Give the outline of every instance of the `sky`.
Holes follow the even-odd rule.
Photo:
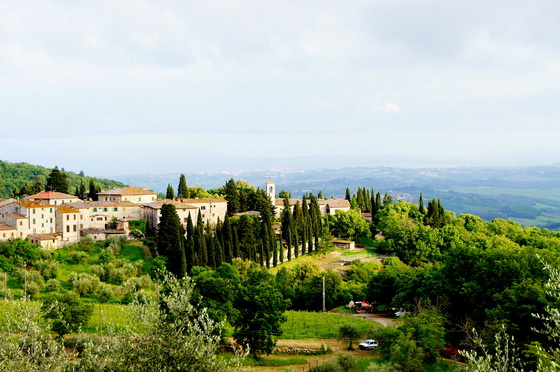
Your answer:
[[[262,159],[317,159],[317,168],[328,166],[320,160],[344,157],[352,167],[352,157],[387,159],[393,155],[422,159],[452,159],[458,163],[466,159],[519,159],[540,163],[560,163],[560,2],[553,0],[454,0],[365,0],[334,1],[256,0],[160,0],[128,1],[0,0],[0,160],[63,168],[97,176],[232,169],[262,166]]]

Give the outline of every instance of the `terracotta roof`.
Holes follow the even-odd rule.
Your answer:
[[[24,199],[37,199],[41,200],[60,199],[67,199],[69,198],[78,199],[77,196],[72,195],[59,192],[55,191],[43,191],[34,195],[28,196]]]
[[[7,216],[16,219],[27,219],[27,216],[16,213],[10,212],[5,212],[1,213],[5,216]]]
[[[348,200],[344,199],[329,199],[325,200],[319,200],[318,203],[320,205],[327,205],[331,208],[350,208],[350,203]]]
[[[328,205],[332,208],[350,208],[350,202],[345,199],[318,199],[317,201],[319,205]],[[302,199],[290,198],[289,202],[291,206],[295,205],[298,201],[302,204]],[[275,206],[284,206],[284,199],[275,199]],[[307,203],[310,204],[310,199],[307,199]]]
[[[289,202],[290,206],[297,205],[295,204],[299,201],[301,205],[303,199],[291,198],[290,197]],[[283,206],[284,204],[284,199],[282,198],[276,198],[275,201],[275,205],[278,206]],[[310,201],[311,200],[307,200],[308,204]]]
[[[139,208],[141,205],[126,201],[79,201],[77,202],[68,202],[63,204],[71,207],[77,209],[83,209],[105,207],[135,207]]]
[[[11,230],[16,230],[16,228],[3,223],[0,223],[0,231]]]
[[[174,205],[176,209],[198,209],[197,207],[183,202],[172,200],[167,200],[163,201],[159,200],[154,202],[142,204],[142,206],[151,208],[156,209],[161,209],[161,207],[165,204],[172,204]]]
[[[233,214],[234,217],[239,217],[243,215],[247,215],[260,217],[261,216],[261,212],[257,211],[245,211],[247,212],[242,212]]]
[[[79,213],[79,210],[71,207],[65,204],[64,204],[57,208],[57,212],[58,211],[62,213]]]
[[[98,195],[157,195],[157,193],[153,191],[145,189],[146,188],[130,187],[123,187],[119,188],[115,188],[111,190],[107,190],[96,194]]]
[[[56,233],[45,233],[43,234],[32,234],[28,235],[28,237],[33,238],[40,240],[49,240],[58,239],[62,236],[60,234]]]
[[[26,208],[47,208],[51,207],[55,208],[58,206],[54,205],[46,204],[42,204],[32,201],[27,200],[17,201],[16,203]]]
[[[208,198],[182,198],[184,199],[180,199],[177,201],[187,204],[191,204],[210,203],[227,203],[227,200],[222,199]]]
[[[0,206],[2,206],[10,204],[16,201],[15,199],[0,199]]]

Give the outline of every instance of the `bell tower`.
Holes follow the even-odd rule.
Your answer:
[[[276,186],[275,182],[269,181],[270,182],[266,182],[266,193],[269,197],[271,201],[273,206],[275,205],[276,193]]]

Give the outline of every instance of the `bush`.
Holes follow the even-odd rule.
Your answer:
[[[108,247],[103,249],[102,249],[99,255],[99,259],[101,263],[110,263],[114,261],[115,261],[115,255],[112,249]]]
[[[81,296],[94,293],[98,291],[100,283],[99,277],[93,274],[85,273],[81,273],[77,274],[73,271],[70,276],[69,281],[73,286],[73,289]]]
[[[108,280],[113,283],[120,284],[130,278],[138,276],[143,270],[141,268],[143,262],[131,263],[126,260],[121,259],[114,262],[110,263],[106,266],[108,273]]]
[[[88,252],[92,252],[95,244],[93,239],[92,237],[88,235],[81,238],[79,244],[82,250]]]
[[[44,279],[54,278],[57,276],[59,263],[57,261],[51,260],[42,259],[34,262],[34,267],[40,272]]]
[[[28,282],[26,288],[26,295],[33,299],[37,298],[42,288],[42,286],[41,286],[36,282],[30,281],[32,282]]]
[[[17,282],[22,285],[33,283],[36,283],[39,289],[39,290],[43,288],[45,284],[44,280],[41,274],[37,271],[27,271],[22,268],[18,268],[12,273],[15,277]]]
[[[59,292],[63,289],[62,288],[60,281],[56,279],[49,279],[46,284],[46,290],[49,292]]]
[[[101,284],[98,293],[98,299],[99,303],[106,303],[110,301],[114,298],[115,295],[113,289],[109,285],[102,283]]]
[[[82,251],[74,251],[69,254],[69,259],[71,263],[78,264],[86,264],[88,260],[88,256],[89,257],[87,253]]]
[[[107,281],[108,279],[108,271],[106,267],[101,265],[93,265],[92,267],[91,265],[90,273],[95,275],[99,277],[99,279],[103,281]]]

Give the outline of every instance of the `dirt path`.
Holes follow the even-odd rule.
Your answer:
[[[384,326],[395,326],[394,318],[389,315],[383,314],[364,313],[360,313],[358,314],[344,314],[349,316],[361,318],[376,322]]]

